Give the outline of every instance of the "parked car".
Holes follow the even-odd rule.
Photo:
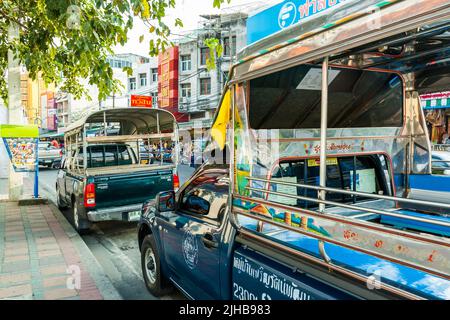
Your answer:
[[[450,175],[450,152],[444,151],[433,151],[432,154],[432,168],[433,174],[439,174]]]
[[[59,168],[61,161],[63,153],[62,149],[52,146],[50,142],[39,142],[38,149],[38,159],[39,165],[44,166],[46,166],[50,168]]]

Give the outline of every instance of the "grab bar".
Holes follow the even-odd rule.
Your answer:
[[[433,207],[449,209],[450,211],[450,204],[433,202],[411,199],[401,198],[383,195],[374,194],[356,191],[345,190],[327,187],[323,187],[289,182],[273,180],[251,177],[246,177],[248,180],[264,182],[272,184],[279,184],[283,185],[299,187],[319,191],[325,191],[335,193],[339,193],[349,195],[353,195],[382,200],[395,201],[411,204],[431,206]]]

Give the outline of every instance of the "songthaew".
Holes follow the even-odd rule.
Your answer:
[[[93,222],[111,220],[136,221],[139,217],[143,202],[153,198],[160,191],[172,190],[179,185],[176,173],[176,166],[178,159],[178,125],[173,115],[168,111],[143,108],[122,108],[95,112],[68,127],[65,136],[66,155],[57,179],[56,188],[58,206],[62,208],[71,207],[73,223],[78,231],[83,231],[89,228]]]
[[[450,2],[446,0],[376,0],[354,1],[349,0],[245,48],[232,70],[210,134],[213,140],[206,148],[217,147],[214,157],[207,158],[205,163],[177,193],[169,192],[158,195],[155,208],[150,208],[142,215],[139,234],[144,280],[152,293],[161,294],[167,285],[173,283],[191,298],[202,299],[450,299],[450,177],[431,175],[431,148],[425,119],[419,97],[422,93],[442,90],[450,83]],[[214,162],[229,153],[230,164]]]

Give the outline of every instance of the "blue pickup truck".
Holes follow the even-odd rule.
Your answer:
[[[230,222],[228,215],[229,185],[229,170],[225,166],[215,165],[203,165],[193,176],[176,194],[172,191],[160,193],[157,198],[144,204],[142,217],[139,226],[139,246],[141,251],[143,276],[148,289],[155,296],[165,295],[175,286],[190,299],[234,299],[241,300],[286,299],[306,300],[315,299],[355,299],[354,295],[339,289],[334,285],[301,272],[296,272],[273,258],[279,256],[278,251],[269,248],[263,249],[260,244],[252,248],[251,239],[237,237],[236,230]],[[320,271],[326,276],[327,270]]]
[[[233,67],[212,126],[211,137],[203,154],[205,162],[179,190],[163,192],[143,205],[138,234],[144,280],[153,295],[162,295],[173,285],[191,299],[227,299],[250,300],[281,299],[303,300],[330,299],[450,299],[450,186],[448,176],[432,174],[432,156],[427,125],[419,97],[420,93],[441,90],[450,77],[448,43],[440,39],[448,38],[449,0],[426,1],[367,1],[349,1],[245,48]],[[411,39],[418,43],[411,49]]]

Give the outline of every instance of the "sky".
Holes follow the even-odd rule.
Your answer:
[[[166,24],[170,26],[173,33],[182,33],[188,30],[196,29],[199,25],[198,23],[200,19],[199,15],[204,14],[218,13],[219,11],[213,7],[213,0],[176,0],[176,8],[169,11],[165,21]],[[129,33],[129,40],[125,46],[118,46],[114,48],[115,53],[134,53],[146,56],[148,56],[149,42],[152,37],[149,33],[148,29],[140,19],[135,18],[133,31]],[[280,0],[231,0],[230,4],[221,5],[225,10],[238,10],[237,6],[248,4],[262,3],[263,4],[268,3],[268,4],[280,2]],[[184,27],[182,29],[174,27],[175,18],[179,18],[182,19]],[[144,41],[140,44],[139,37],[144,34]]]

